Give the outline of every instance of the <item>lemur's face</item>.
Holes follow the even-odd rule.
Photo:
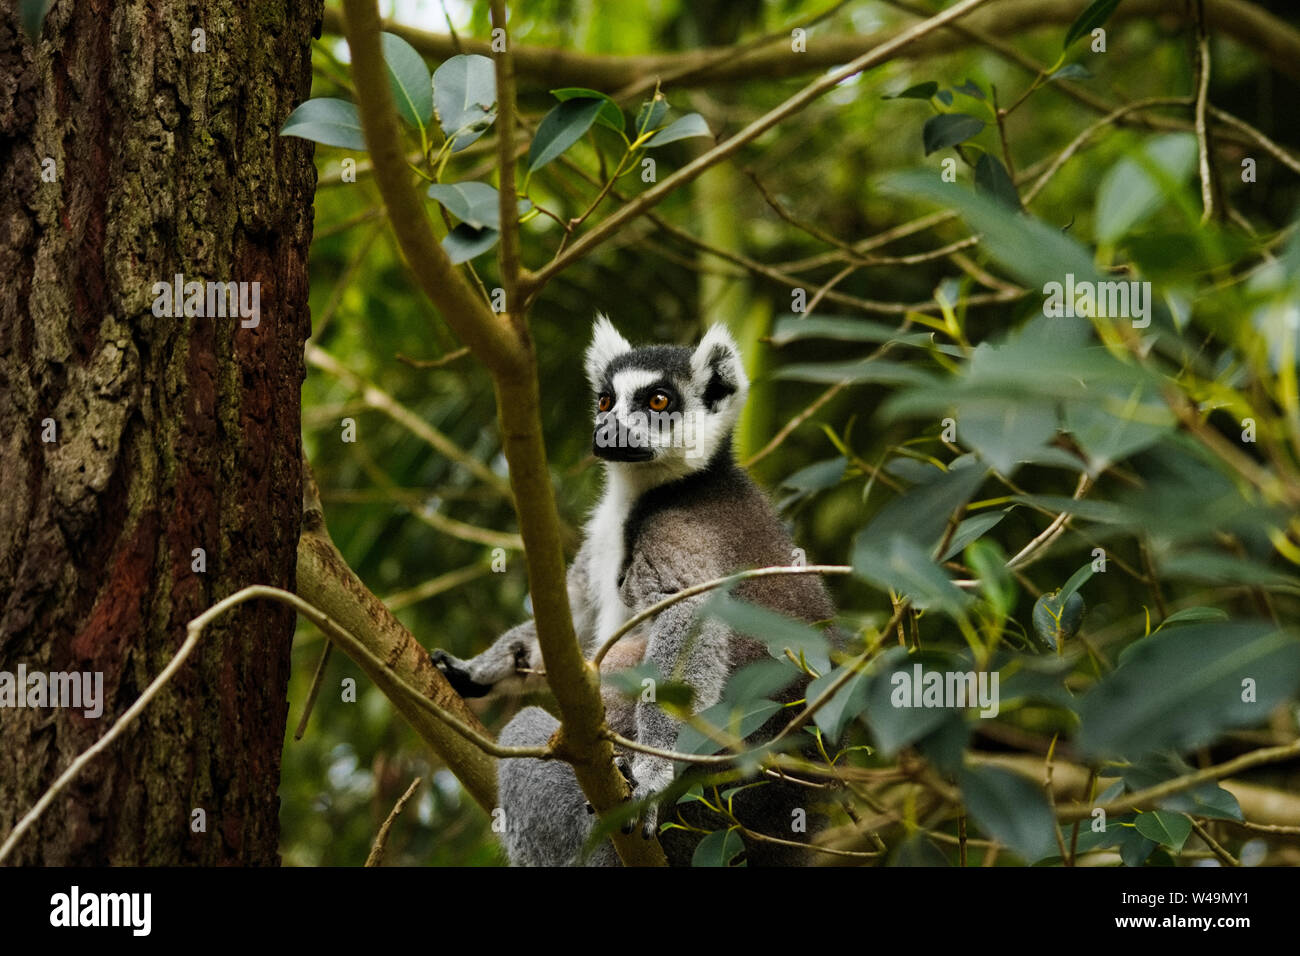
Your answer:
[[[654,472],[663,479],[678,477],[705,467],[733,428],[747,393],[748,384],[736,344],[723,325],[712,326],[696,348],[658,345],[635,348],[617,332],[606,317],[598,316],[586,358],[586,372],[595,397],[594,454],[623,468]]]

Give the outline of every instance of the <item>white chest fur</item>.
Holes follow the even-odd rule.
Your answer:
[[[586,526],[587,543],[591,557],[588,569],[588,578],[592,591],[590,599],[596,610],[596,647],[600,646],[610,635],[630,617],[630,609],[623,603],[617,579],[624,560],[624,526],[634,500],[625,481],[621,480],[616,469],[608,468],[605,492]]]

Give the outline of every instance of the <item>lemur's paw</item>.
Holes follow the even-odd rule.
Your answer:
[[[659,806],[655,799],[673,780],[673,771],[671,762],[662,758],[641,756],[634,761],[629,782],[632,787],[632,801],[640,806],[639,815],[624,825],[623,833],[631,833],[639,827],[642,838],[648,840],[656,834],[658,827]]]
[[[635,778],[632,771],[631,763],[628,758],[620,754],[615,756],[614,761],[614,765],[620,772],[628,783],[630,789],[635,789]]]
[[[482,684],[474,680],[464,662],[443,650],[437,649],[430,653],[430,658],[434,666],[444,675],[454,691],[463,698],[475,698],[484,696],[493,689],[490,685]]]

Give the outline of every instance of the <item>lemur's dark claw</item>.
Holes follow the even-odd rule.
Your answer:
[[[627,782],[630,790],[634,790],[636,786],[635,779],[632,772],[630,761],[622,755],[616,755],[614,759],[615,766],[620,772]]]

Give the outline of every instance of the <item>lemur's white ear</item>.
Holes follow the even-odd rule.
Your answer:
[[[632,349],[631,345],[615,328],[604,313],[598,313],[593,328],[593,337],[585,355],[585,371],[593,390],[599,390],[605,369],[614,358]]]
[[[692,355],[691,364],[694,379],[698,382],[704,382],[703,399],[711,410],[716,410],[722,402],[734,396],[736,405],[743,403],[749,384],[744,370],[739,348],[725,325],[717,322],[709,328]]]

